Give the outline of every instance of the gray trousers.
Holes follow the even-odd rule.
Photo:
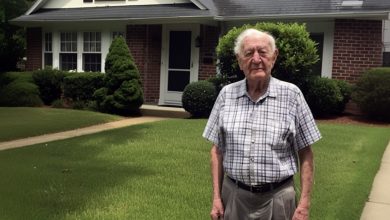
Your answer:
[[[225,209],[224,216],[224,220],[291,220],[296,209],[294,184],[292,180],[288,182],[276,189],[265,193],[253,193],[239,188],[229,179],[225,177],[222,187],[222,199]]]

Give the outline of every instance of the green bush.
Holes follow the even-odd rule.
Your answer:
[[[44,104],[49,105],[55,100],[60,98],[62,93],[62,87],[61,89],[63,79],[65,76],[65,72],[56,69],[46,68],[45,69],[39,70],[33,72],[33,79],[35,84],[38,85],[40,93],[41,98],[44,103]]]
[[[221,75],[216,75],[216,76],[208,78],[207,81],[211,82],[215,87],[216,89],[216,93],[219,94],[219,93],[224,86],[228,84],[228,80],[223,76]]]
[[[326,78],[316,77],[309,83],[308,87],[308,91],[305,97],[310,108],[314,116],[319,117],[325,116],[329,116],[335,114],[338,110],[340,105],[343,101],[343,97],[339,87],[336,81],[331,79]]]
[[[258,23],[255,25],[245,25],[241,27],[231,29],[227,34],[220,38],[216,49],[217,57],[219,61],[218,66],[221,72],[230,82],[234,82],[244,78],[244,75],[240,69],[234,53],[234,43],[238,35],[244,30],[248,28],[252,28],[268,32],[273,35],[276,41],[276,46],[280,52],[272,72],[272,75],[282,80],[294,83],[304,91],[310,75],[312,75],[311,68],[319,59],[315,42],[311,40],[304,24],[290,23],[286,24],[282,23]]]
[[[35,84],[21,80],[16,80],[1,88],[0,93],[0,106],[14,107],[15,106],[24,106],[29,107],[40,106],[43,104],[41,99],[40,99],[38,87]]]
[[[342,96],[342,100],[339,103],[335,110],[336,115],[337,114],[341,114],[345,110],[346,104],[350,101],[352,93],[352,85],[347,82],[343,80],[335,80],[336,83],[340,90]]]
[[[143,93],[140,79],[140,75],[138,70],[131,55],[127,45],[123,37],[115,38],[110,47],[109,52],[106,58],[105,67],[104,87],[97,90],[94,94],[94,98],[96,101],[96,105],[99,111],[114,113],[123,115],[134,114],[138,114],[140,106],[143,104]]]
[[[64,98],[69,99],[73,101],[85,101],[92,100],[94,92],[99,88],[101,88],[104,84],[104,74],[100,73],[76,73],[65,77],[63,81],[63,92]]]
[[[207,81],[199,81],[197,82],[193,82],[187,85],[183,91],[182,100],[183,108],[188,112],[194,117],[208,117],[212,109],[217,96],[217,92],[215,86],[211,82]]]
[[[374,119],[386,121],[390,121],[390,68],[375,68],[367,71],[357,82],[354,88],[352,96],[353,99],[357,104],[363,113],[369,117]]]

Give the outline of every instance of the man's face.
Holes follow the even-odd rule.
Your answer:
[[[277,50],[272,51],[269,40],[266,36],[257,36],[249,36],[245,38],[242,43],[241,53],[237,55],[238,62],[240,69],[244,72],[245,76],[248,80],[264,80],[269,78],[278,53]]]

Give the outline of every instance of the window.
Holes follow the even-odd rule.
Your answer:
[[[383,52],[383,67],[390,67],[390,52]]]
[[[60,69],[65,71],[72,70],[77,70],[77,32],[61,32],[60,37]]]
[[[101,72],[101,33],[99,32],[84,32],[83,37],[83,70],[86,71]]]
[[[45,33],[44,40],[44,66],[51,66],[53,65],[53,61],[52,44],[52,33],[48,32],[49,33]]]
[[[92,0],[83,0],[84,3],[92,3],[94,1]]]
[[[319,61],[315,64],[313,65],[312,70],[313,74],[316,75],[321,76],[322,70],[323,51],[324,39],[324,34],[322,33],[312,33],[311,35],[310,33],[310,37],[316,44],[317,42],[316,48],[317,46],[317,52],[319,56]]]

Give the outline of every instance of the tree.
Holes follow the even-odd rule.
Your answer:
[[[25,32],[23,28],[12,25],[9,22],[9,20],[21,15],[26,11],[31,4],[32,4],[33,0],[1,0],[0,3],[0,63],[0,72],[3,72],[12,70],[16,70],[16,63],[24,56],[25,52]]]
[[[125,41],[123,37],[116,37],[111,45],[105,61],[105,70],[106,74],[104,80],[105,86],[99,89],[93,94],[96,101],[97,107],[100,111],[114,113],[124,115],[139,113],[139,108],[143,103],[143,92],[142,90],[139,72],[136,66]]]

